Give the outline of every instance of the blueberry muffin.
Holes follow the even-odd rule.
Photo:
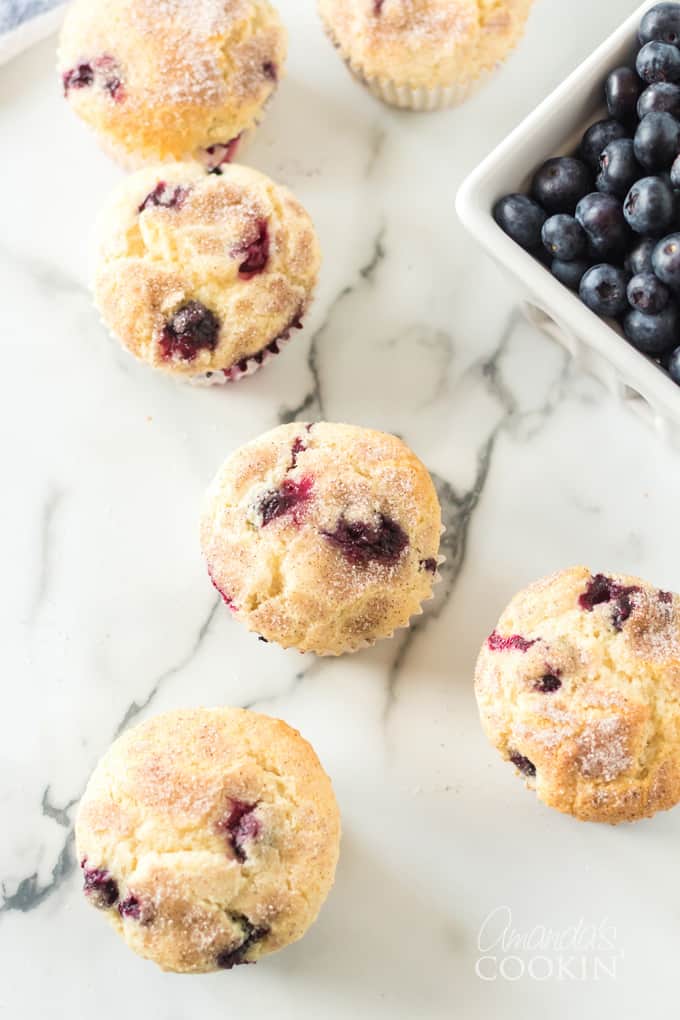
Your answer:
[[[152,718],[119,737],[96,767],[80,804],[76,825],[77,850],[87,900],[104,914],[131,949],[170,972],[201,973],[253,962],[301,938],[315,919],[333,883],[340,839],[340,819],[331,784],[311,746],[294,730],[279,720],[237,708],[178,710]]]
[[[421,611],[421,602],[430,597],[437,570],[442,517],[435,490],[427,470],[402,441],[390,435],[354,426],[321,422],[313,424],[291,424],[278,427],[235,451],[220,469],[208,493],[201,526],[202,545],[211,579],[236,618],[268,641],[325,656],[358,650],[406,625],[412,615]]]
[[[676,694],[680,680],[680,597],[631,576],[594,574],[582,566],[565,570],[531,585],[513,598],[481,652],[476,666],[475,687],[483,726],[489,739],[546,804],[582,820],[614,823],[636,820],[673,807],[680,799],[680,706]]]
[[[124,164],[133,167],[159,161],[196,158],[213,167],[233,158],[241,138],[255,126],[283,71],[286,54],[286,34],[278,15],[268,0],[74,0],[68,9],[60,40],[58,62],[65,96],[77,114],[96,132],[106,148]]]
[[[293,329],[299,328],[316,282],[320,261],[319,247],[312,222],[300,203],[286,190],[254,170],[235,165],[225,166],[220,174],[208,173],[197,163],[177,163],[143,169],[123,180],[112,196],[101,220],[99,255],[95,278],[95,299],[105,324],[131,354],[165,373],[194,382],[226,382],[252,373],[279,350]]]
[[[521,37],[533,0],[317,0],[321,18],[328,35],[355,76],[378,97],[390,105],[415,110],[433,110],[460,104],[503,60]]]

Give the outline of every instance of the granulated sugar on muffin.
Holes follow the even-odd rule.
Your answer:
[[[512,600],[479,654],[474,682],[482,723],[489,740],[518,770],[544,803],[583,820],[609,822],[639,819],[674,806],[680,799],[680,704],[676,694],[680,680],[680,598],[632,576],[594,574],[582,566],[560,572],[527,587]]]
[[[195,382],[226,382],[250,374],[279,351],[292,330],[300,327],[316,283],[320,261],[318,241],[309,215],[291,193],[256,171],[237,165],[224,166],[219,175],[206,172],[199,164],[166,164],[138,171],[121,182],[106,207],[100,225],[100,246],[95,278],[95,301],[108,328],[134,356],[169,375]]]
[[[131,949],[168,971],[200,973],[251,963],[301,938],[316,917],[333,883],[339,848],[340,818],[331,784],[310,744],[282,721],[239,708],[182,709],[151,718],[118,738],[95,769],[81,802],[76,823],[76,840],[86,899],[106,916]]]
[[[95,131],[106,148],[126,165],[132,167],[159,161],[196,158],[212,168],[234,157],[240,141],[256,125],[284,70],[287,37],[276,10],[265,0],[74,0],[68,9],[59,44],[58,64],[65,96],[77,114]]]
[[[336,655],[356,650],[392,634],[395,628],[406,626],[432,592],[437,573],[441,515],[434,485],[425,467],[399,438],[373,430],[347,425],[321,422],[280,426],[238,449],[222,466],[208,492],[201,525],[202,545],[211,579],[236,618],[269,641],[322,655]]]

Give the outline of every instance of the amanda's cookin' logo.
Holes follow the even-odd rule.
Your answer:
[[[493,909],[482,923],[478,938],[478,954],[474,971],[482,981],[517,981],[521,980],[546,981],[580,981],[616,979],[623,954],[616,944],[617,930],[606,918],[594,923],[581,918],[575,923],[559,929],[537,924],[529,928],[514,927],[510,906],[503,906]]]

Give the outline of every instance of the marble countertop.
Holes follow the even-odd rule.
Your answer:
[[[205,391],[173,384],[138,365],[109,341],[91,305],[88,289],[92,220],[119,173],[64,104],[54,74],[54,40],[48,40],[0,70],[2,173],[0,320],[5,371],[0,382],[4,489],[1,542],[4,669],[0,754],[0,1015],[18,1018],[218,1017],[339,1018],[570,1018],[661,1016],[675,994],[680,914],[677,869],[680,809],[618,830],[577,823],[538,804],[483,739],[470,683],[476,652],[511,594],[530,579],[571,563],[641,574],[665,588],[680,588],[676,501],[680,496],[677,455],[519,315],[504,281],[456,223],[453,197],[466,172],[635,6],[633,0],[573,1],[538,0],[523,45],[483,93],[458,111],[419,118],[386,110],[353,83],[324,39],[311,3],[279,0],[292,32],[289,74],[245,160],[291,187],[312,211],[325,254],[321,285],[305,329],[268,370],[224,390]],[[219,703],[249,706],[286,719],[311,739],[334,781],[345,823],[337,883],[318,922],[302,942],[252,968],[194,979],[165,975],[127,951],[81,896],[71,834],[76,805],[90,771],[113,737],[131,722],[174,706]],[[403,435],[435,475],[444,506],[446,568],[437,599],[412,630],[357,656],[323,662],[259,643],[218,604],[198,554],[197,513],[204,488],[224,456],[238,444],[281,421],[321,417],[377,427]],[[546,949],[535,925],[561,935],[561,949]],[[598,946],[570,930],[596,928]],[[501,944],[508,924],[516,941]]]

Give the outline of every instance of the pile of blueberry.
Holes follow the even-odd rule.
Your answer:
[[[556,157],[545,162],[534,175],[530,196],[515,193],[498,200],[493,215],[503,230],[524,248],[549,265],[552,275],[580,295],[581,300],[598,315],[619,321],[630,344],[660,363],[680,385],[680,2],[662,2],[650,9],[641,20],[635,67],[618,67],[609,74],[604,88],[609,117],[588,127],[576,156]]]

